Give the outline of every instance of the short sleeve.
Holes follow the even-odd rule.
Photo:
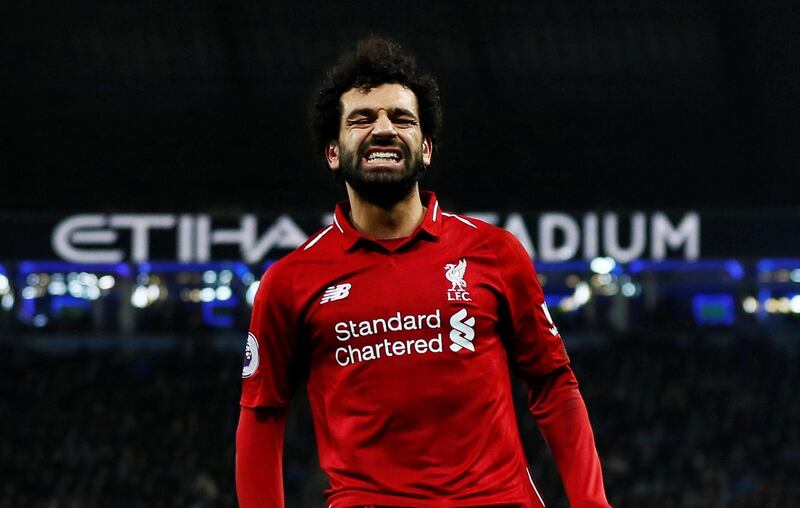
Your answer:
[[[254,303],[242,370],[243,384],[240,405],[248,407],[263,407],[282,408],[288,406],[298,374],[297,355],[298,333],[297,317],[294,309],[292,285],[292,275],[280,261],[270,267],[261,279]]]
[[[510,336],[505,338],[512,366],[516,373],[524,377],[544,375],[570,362],[563,341],[546,304],[543,291],[537,277],[533,263],[525,250],[516,238],[502,229],[493,242],[494,249],[498,262],[498,270],[503,289],[504,297],[510,323],[503,327]]]

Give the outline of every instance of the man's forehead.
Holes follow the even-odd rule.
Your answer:
[[[389,83],[367,89],[353,88],[344,93],[341,97],[342,111],[345,115],[351,111],[358,109],[371,109],[375,110],[384,109],[406,109],[416,113],[418,112],[418,106],[416,96],[413,91],[402,85],[393,83]]]

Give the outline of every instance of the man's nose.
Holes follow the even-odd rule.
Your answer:
[[[391,120],[385,112],[381,111],[378,115],[376,120],[375,125],[373,132],[373,136],[384,137],[393,137],[397,135],[397,133]]]

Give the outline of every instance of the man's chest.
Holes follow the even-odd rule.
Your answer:
[[[478,356],[496,346],[498,322],[502,304],[502,288],[496,273],[495,259],[489,252],[470,249],[445,251],[434,249],[389,254],[382,252],[358,252],[336,262],[324,263],[311,267],[298,277],[298,295],[302,302],[301,325],[310,346],[312,362],[330,366],[353,367],[366,362],[379,362],[385,366],[404,365],[412,355],[419,361],[463,360],[464,356]]]

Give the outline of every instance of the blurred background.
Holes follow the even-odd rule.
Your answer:
[[[604,0],[475,3],[449,2],[233,2],[202,0],[195,2],[21,2],[3,7],[0,164],[0,507],[235,507],[233,467],[242,357],[253,296],[263,271],[327,222],[334,203],[344,197],[308,145],[306,108],[315,84],[343,49],[370,32],[394,38],[417,55],[421,66],[438,76],[444,103],[445,129],[425,188],[435,190],[446,209],[480,217],[513,231],[531,253],[590,410],[611,503],[618,507],[800,507],[800,409],[797,354],[800,341],[800,203],[797,180],[800,125],[799,9],[793,1],[688,2]],[[323,506],[326,479],[319,470],[307,402],[298,392],[286,436],[287,507]],[[556,470],[525,404],[523,388],[516,385],[521,435],[547,506],[568,506]]]

